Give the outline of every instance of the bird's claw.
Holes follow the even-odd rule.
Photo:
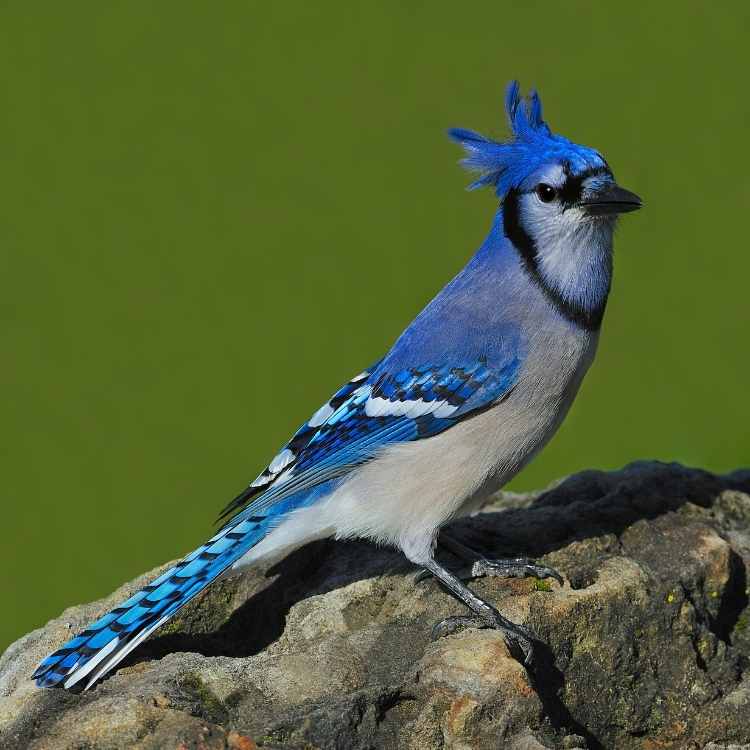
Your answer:
[[[481,558],[474,562],[470,569],[460,576],[464,581],[487,576],[495,577],[516,578],[534,577],[538,579],[553,578],[562,586],[563,579],[559,572],[552,568],[538,564],[533,560],[526,558],[500,559],[492,560]]]
[[[530,667],[534,659],[533,635],[528,629],[504,619],[500,615],[493,619],[476,616],[454,616],[446,618],[436,623],[432,630],[432,641],[436,640],[468,628],[493,629],[501,631],[512,655],[516,658],[526,667]]]
[[[486,621],[478,616],[450,616],[436,623],[432,628],[431,637],[434,641],[460,631],[467,628],[479,628],[481,629],[489,627]]]
[[[426,569],[422,569],[414,576],[414,583],[420,583],[426,580],[433,578],[432,573]]]
[[[458,577],[465,581],[483,577],[495,577],[518,578],[533,577],[538,579],[553,578],[562,586],[564,582],[560,573],[551,567],[536,564],[534,560],[526,558],[500,559],[495,560],[480,558],[473,563],[471,567],[460,571]],[[422,569],[414,577],[414,583],[420,583],[433,577],[430,571]]]

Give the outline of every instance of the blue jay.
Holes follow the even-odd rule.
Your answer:
[[[470,188],[491,186],[500,200],[488,237],[460,273],[446,285],[405,330],[384,357],[341,387],[297,432],[256,479],[223,510],[224,525],[211,539],[43,660],[32,676],[39,686],[87,689],[217,578],[243,566],[282,556],[312,540],[362,538],[398,547],[411,562],[425,569],[468,606],[472,616],[451,617],[436,625],[435,636],[469,626],[498,628],[519,658],[532,663],[532,633],[504,617],[434,558],[437,534],[446,522],[469,512],[518,473],[547,442],[561,424],[594,357],[611,282],[613,233],[617,215],[640,208],[640,197],[618,186],[605,159],[596,151],[553,133],[543,120],[541,102],[535,91],[522,100],[517,82],[509,84],[505,104],[513,138],[499,143],[470,130],[454,129],[449,134],[468,152],[463,165],[480,174]],[[526,559],[490,560],[478,557],[471,572],[477,575],[560,577],[557,572]],[[454,549],[468,555],[472,551],[454,543]]]

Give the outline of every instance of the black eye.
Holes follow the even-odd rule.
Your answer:
[[[544,183],[539,183],[536,188],[536,193],[540,200],[545,203],[549,203],[555,199],[557,195],[557,191],[551,185]]]

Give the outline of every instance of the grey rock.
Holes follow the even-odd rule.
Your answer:
[[[271,569],[260,569],[217,583],[129,657],[118,670],[85,694],[38,690],[27,677],[42,657],[163,569],[142,576],[101,601],[72,608],[10,646],[0,659],[0,747],[43,749],[176,748],[363,748],[546,749],[732,747],[750,744],[750,611],[748,607],[748,571],[750,567],[750,471],[721,476],[676,465],[640,462],[613,473],[589,471],[571,477],[540,493],[501,495],[479,513],[452,525],[455,536],[493,556],[526,554],[560,570],[567,580],[562,588],[554,581],[482,579],[472,585],[507,616],[530,627],[539,637],[536,663],[531,673],[513,659],[498,632],[470,629],[431,643],[429,630],[436,620],[463,611],[433,580],[415,582],[415,570],[398,553],[363,543],[319,542],[304,548]]]

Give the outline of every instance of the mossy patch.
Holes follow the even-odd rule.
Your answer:
[[[226,707],[216,696],[199,676],[194,673],[188,673],[181,678],[179,684],[181,691],[192,703],[192,714],[217,724],[221,724],[227,720],[228,714]]]
[[[234,603],[235,587],[231,580],[222,580],[215,583],[186,606],[173,620],[168,623],[159,631],[161,635],[173,633],[202,634],[215,632],[227,621],[234,611]]]
[[[169,635],[182,632],[184,631],[185,625],[180,618],[176,618],[169,621],[158,629],[159,636]]]
[[[534,579],[534,591],[548,592],[552,591],[552,587],[550,582],[545,579]]]

